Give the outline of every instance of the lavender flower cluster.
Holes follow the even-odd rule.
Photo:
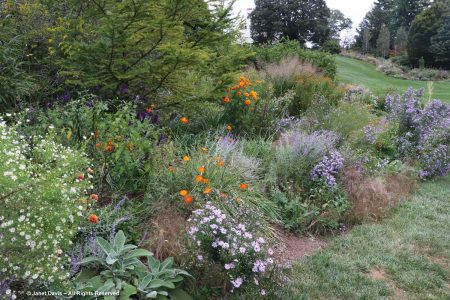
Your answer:
[[[14,276],[10,277],[7,277],[3,279],[0,278],[0,299],[8,299],[8,300],[12,299],[12,300],[17,298],[17,296],[14,290],[11,289],[11,283],[13,283],[16,278]]]
[[[222,264],[225,272],[229,275],[231,284],[233,290],[240,287],[245,283],[250,284],[254,284],[260,288],[261,295],[267,294],[265,290],[261,288],[261,283],[274,262],[272,257],[273,251],[264,237],[260,236],[253,232],[251,224],[240,222],[234,218],[230,218],[217,208],[208,202],[203,209],[196,209],[189,220],[190,226],[188,233],[198,247],[198,252],[197,257],[199,261],[203,261],[206,255]]]
[[[423,108],[420,107],[422,91],[414,91],[411,87],[406,93],[402,100],[401,96],[394,97],[390,96],[386,97],[386,107],[390,115],[391,120],[399,124],[399,131],[396,140],[399,154],[412,156],[419,159],[419,163],[423,166],[420,175],[423,179],[434,176],[444,176],[450,172],[450,151],[449,147],[450,137],[450,105],[443,103],[437,99],[430,102]]]
[[[328,155],[324,156],[324,157],[313,169],[311,173],[311,179],[314,181],[324,181],[328,187],[333,188],[337,185],[336,177],[340,170],[342,169],[344,161],[343,156],[337,151],[333,151]]]

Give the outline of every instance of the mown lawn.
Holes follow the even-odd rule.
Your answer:
[[[370,89],[374,93],[383,97],[386,93],[394,91],[402,93],[409,87],[419,88],[424,87],[427,100],[428,96],[427,82],[423,81],[403,80],[388,76],[381,72],[377,71],[375,66],[365,62],[354,59],[341,56],[336,56],[336,60],[338,67],[338,79],[343,82],[360,84]],[[434,82],[432,98],[441,100],[446,102],[450,102],[450,81],[442,81],[440,82]]]
[[[432,182],[424,183],[408,201],[402,201],[382,222],[357,226],[346,236],[337,237],[326,249],[304,259],[293,267],[291,286],[285,289],[282,299],[450,299],[450,197],[450,177],[448,177]]]

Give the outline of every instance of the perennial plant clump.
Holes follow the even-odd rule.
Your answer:
[[[239,288],[244,285],[256,285],[260,290],[261,295],[266,293],[262,284],[270,272],[273,267],[274,261],[272,257],[273,251],[269,246],[268,240],[257,231],[258,226],[249,222],[249,219],[231,217],[215,206],[209,201],[203,208],[195,210],[189,220],[191,225],[188,232],[198,250],[197,259],[201,262],[208,258],[218,262],[223,265],[223,271],[229,276],[232,290]]]
[[[335,188],[337,184],[336,176],[340,172],[342,168],[344,163],[344,159],[342,155],[337,151],[333,151],[328,155],[325,156],[314,168],[311,173],[311,179],[314,181],[323,181],[327,186],[331,188]]]
[[[15,276],[16,280],[30,286],[45,283],[49,289],[58,289],[67,284],[70,278],[69,263],[71,258],[68,253],[80,222],[87,222],[87,209],[90,204],[83,197],[91,187],[86,169],[90,163],[84,154],[60,145],[54,142],[51,134],[45,137],[38,136],[34,137],[34,147],[30,147],[23,137],[18,135],[14,128],[0,121],[0,192],[0,202],[2,208],[0,214],[0,268],[2,276],[9,277]]]
[[[399,127],[397,134],[396,141],[400,154],[414,158],[418,158],[418,162],[421,169],[419,173],[420,177],[425,178],[436,176],[445,176],[450,170],[450,151],[449,147],[450,135],[450,106],[438,100],[433,100],[423,107],[421,104],[421,91],[415,91],[410,87],[403,98],[399,96],[395,97],[389,96],[386,97],[386,107],[390,115],[392,121],[398,123]]]

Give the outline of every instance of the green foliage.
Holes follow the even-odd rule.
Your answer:
[[[433,2],[432,6],[416,16],[411,26],[408,37],[407,50],[410,61],[413,66],[418,66],[419,59],[423,57],[426,66],[439,66],[436,63],[436,58],[430,49],[431,45],[431,38],[437,34],[439,29],[444,25],[444,17],[448,12],[450,8],[450,2],[447,0],[440,0]]]
[[[120,1],[108,0],[104,1],[87,2],[78,15],[60,15],[64,20],[62,36],[53,40],[54,45],[59,45],[61,72],[67,83],[91,89],[98,88],[107,96],[117,95],[123,98],[131,98],[137,95],[146,99],[156,97],[159,103],[179,103],[195,96],[195,87],[202,78],[193,78],[187,75],[193,71],[202,74],[207,70],[209,76],[225,79],[228,73],[238,70],[247,54],[244,49],[234,43],[238,32],[232,27],[235,21],[231,16],[231,6],[220,4],[220,1],[212,1],[209,6],[205,1],[197,0],[183,1],[183,5],[177,2],[167,0],[154,2],[144,0],[134,1]],[[188,83],[186,79],[195,80]]]
[[[22,133],[32,136],[37,133],[46,133],[48,126],[54,126],[56,134],[55,138],[62,144],[74,147],[83,147],[93,160],[93,168],[95,172],[94,182],[98,191],[102,192],[108,190],[114,193],[120,194],[137,191],[144,188],[146,180],[141,176],[152,168],[152,162],[150,158],[154,152],[162,133],[157,123],[152,122],[152,118],[146,118],[141,121],[136,115],[137,109],[136,105],[124,102],[114,106],[98,101],[94,95],[82,95],[66,104],[55,104],[53,108],[37,112],[30,111],[22,113]]]
[[[329,79],[329,78],[314,74],[308,75],[306,74],[298,78],[294,87],[295,95],[289,106],[289,114],[295,116],[299,116],[304,112],[310,108],[314,109],[316,105],[320,105],[319,110],[327,109],[337,105],[337,104],[344,94],[344,90],[338,87],[336,83]]]
[[[388,56],[390,47],[390,35],[391,35],[389,30],[386,26],[385,24],[382,24],[379,35],[377,41],[377,51],[380,56],[385,58]]]
[[[334,39],[330,39],[326,41],[325,41],[321,48],[322,51],[327,52],[331,54],[339,54],[341,50],[341,48],[338,40]]]
[[[185,278],[182,276],[190,276],[186,271],[173,268],[173,258],[168,258],[162,262],[155,259],[152,253],[144,249],[137,249],[137,246],[130,244],[125,244],[126,240],[125,234],[120,230],[115,236],[111,243],[100,237],[97,237],[96,242],[102,251],[102,253],[84,258],[80,263],[82,265],[91,265],[88,269],[84,268],[75,280],[77,290],[83,292],[97,292],[112,293],[103,297],[103,299],[129,299],[134,295],[139,295],[144,298],[157,299],[191,299],[187,295],[181,291],[176,286]],[[148,264],[145,264],[138,259],[142,257],[146,258]],[[184,298],[178,298],[177,295],[184,294]]]
[[[344,14],[340,11],[336,9],[331,9],[330,12],[330,16],[328,20],[329,25],[330,29],[330,36],[333,40],[337,40],[339,44],[339,36],[340,32],[347,29],[351,29],[353,24],[352,20],[350,18],[346,18]]]
[[[290,1],[257,0],[255,3],[255,9],[250,13],[251,27],[251,35],[254,42],[258,44],[275,42],[282,38],[286,38],[297,42],[303,45],[308,41],[312,42],[317,45],[321,45],[328,38],[330,31],[328,21],[330,14],[330,10],[327,6],[325,0],[307,1]]]
[[[66,251],[70,249],[72,241],[81,220],[86,217],[85,206],[80,200],[90,186],[87,180],[77,180],[78,176],[87,168],[89,162],[85,155],[56,143],[52,130],[47,136],[34,136],[31,140],[26,140],[18,134],[14,128],[6,125],[4,121],[0,121],[0,171],[2,175],[0,179],[0,201],[2,208],[0,214],[0,226],[2,234],[0,241],[0,267],[4,276],[16,276],[25,286],[44,284],[51,290],[59,290],[69,283],[69,272],[67,264],[68,255]]]
[[[292,56],[297,56],[301,61],[305,61],[311,63],[321,71],[328,77],[334,79],[336,75],[337,67],[333,56],[327,53],[309,50],[302,48],[299,43],[295,41],[284,41],[271,45],[267,44],[256,46],[251,48],[256,54],[256,62],[261,61],[267,63],[274,62],[278,62],[285,57]]]
[[[339,134],[343,139],[347,139],[358,133],[362,131],[363,127],[366,126],[371,118],[371,115],[368,109],[367,105],[357,102],[342,102],[337,108],[333,110],[327,115],[323,121],[323,125],[325,129],[331,130]]]
[[[431,39],[431,45],[430,50],[434,55],[437,64],[442,67],[446,69],[450,70],[450,15],[444,18],[443,26],[440,27],[437,32]]]
[[[279,121],[287,115],[287,108],[293,97],[292,93],[286,94],[277,92],[276,97],[270,86],[270,82],[262,82],[258,80],[254,83],[247,78],[241,76],[236,85],[226,89],[227,93],[222,97],[223,107],[221,122],[227,124],[227,128],[230,132],[243,133],[250,135],[269,136],[273,134],[277,129]]]

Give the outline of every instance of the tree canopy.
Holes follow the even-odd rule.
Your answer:
[[[331,31],[329,26],[330,10],[327,6],[325,0],[255,0],[255,8],[250,15],[251,25],[251,36],[254,42],[258,44],[275,42],[285,38],[293,40],[297,40],[301,45],[310,42],[316,45],[322,45],[330,36]]]

